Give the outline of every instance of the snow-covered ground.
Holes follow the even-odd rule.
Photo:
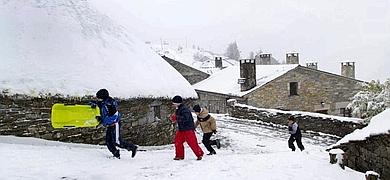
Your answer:
[[[130,158],[130,152],[122,151],[121,159],[113,159],[107,149],[103,146],[76,144],[54,142],[32,138],[24,138],[9,136],[0,136],[0,179],[14,180],[25,179],[70,179],[74,180],[91,179],[97,180],[112,179],[208,179],[216,180],[221,179],[262,179],[287,180],[291,179],[324,180],[353,180],[364,179],[364,174],[347,168],[343,170],[337,165],[331,165],[325,148],[336,140],[305,134],[303,140],[306,150],[302,152],[291,152],[287,146],[288,135],[284,129],[272,128],[247,120],[241,120],[221,115],[213,115],[217,117],[218,129],[217,137],[221,139],[223,147],[217,151],[217,155],[206,156],[200,161],[195,161],[195,156],[187,146],[186,149],[186,156],[184,161],[173,161],[174,149],[173,145],[146,147],[139,147],[143,151],[139,151],[134,159]],[[202,144],[202,150],[207,151]],[[198,136],[199,144],[202,139]]]

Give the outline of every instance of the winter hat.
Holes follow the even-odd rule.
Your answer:
[[[195,105],[193,108],[194,111],[196,112],[200,112],[201,111],[201,107],[199,105]]]
[[[183,102],[182,97],[177,95],[178,96],[173,97],[172,102],[174,103],[178,103],[178,104]]]
[[[96,96],[97,98],[105,100],[106,99],[109,97],[109,92],[105,89],[100,89],[96,94]]]
[[[289,120],[296,122],[295,121],[294,115],[293,117],[292,115],[288,117],[288,121]]]

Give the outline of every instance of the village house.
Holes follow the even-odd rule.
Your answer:
[[[175,127],[168,118],[174,111],[171,100],[175,95],[180,95],[186,99],[196,99],[197,95],[192,86],[172,67],[158,55],[153,52],[140,41],[134,37],[133,33],[106,14],[98,10],[88,1],[74,1],[70,4],[54,1],[45,1],[23,2],[15,2],[16,6],[2,13],[11,20],[3,25],[4,31],[0,32],[2,37],[6,37],[2,42],[8,49],[0,54],[0,135],[9,135],[41,138],[49,140],[95,144],[104,144],[104,127],[88,128],[76,128],[56,129],[51,126],[50,117],[52,105],[56,103],[73,104],[87,104],[91,101],[96,100],[95,93],[102,88],[108,89],[112,97],[118,100],[122,126],[122,135],[125,140],[140,145],[155,145],[170,144],[175,131]],[[29,16],[24,15],[29,11]]]
[[[317,63],[308,63],[306,67],[299,65],[299,53],[286,53],[286,64],[275,65],[271,65],[271,54],[263,54],[256,59],[242,59],[239,66],[232,66],[224,69],[217,73],[213,74],[208,78],[198,83],[193,85],[198,94],[199,98],[198,103],[208,108],[214,113],[227,113],[226,106],[228,99],[236,99],[240,102],[256,107],[315,112],[334,115],[345,116],[349,116],[349,112],[346,108],[351,99],[361,88],[363,81],[355,79],[355,64],[352,62],[341,63],[341,75],[334,74],[319,70]]]

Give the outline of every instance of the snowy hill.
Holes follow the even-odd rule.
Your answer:
[[[177,94],[187,97],[197,97],[196,93],[188,82],[172,67],[160,57],[149,49],[143,42],[134,37],[133,33],[107,15],[99,11],[96,6],[102,7],[110,1],[93,1],[61,0],[56,1],[46,0],[30,0],[16,1],[0,0],[0,92],[12,94],[24,94],[34,96],[50,94],[57,94],[75,96],[93,95],[99,88],[107,88],[113,96],[126,98],[137,97],[171,97]]]
[[[166,42],[160,45],[153,44],[149,42],[149,46],[156,52],[161,55],[163,55],[199,70],[209,74],[212,74],[219,71],[221,68],[215,68],[215,57],[223,57],[222,66],[227,67],[237,65],[239,65],[238,61],[233,60],[226,57],[225,56],[208,51],[195,46],[191,47],[184,47],[180,45],[168,44],[170,43]]]
[[[347,168],[343,170],[337,165],[330,164],[325,147],[330,144],[334,143],[334,140],[314,135],[303,134],[303,140],[306,150],[302,152],[291,152],[287,146],[288,135],[286,127],[279,129],[258,124],[254,121],[236,119],[220,115],[213,115],[217,118],[218,130],[217,137],[221,139],[222,148],[217,150],[217,155],[205,156],[201,161],[197,161],[195,156],[187,146],[186,149],[186,156],[184,161],[173,161],[174,149],[172,145],[165,146],[139,147],[143,151],[139,151],[134,159],[130,158],[130,153],[122,149],[121,159],[113,159],[105,146],[87,145],[53,142],[31,138],[20,138],[9,136],[0,136],[0,179],[14,180],[47,179],[63,179],[68,180],[81,179],[85,180],[94,179],[106,180],[115,179],[164,179],[213,180],[222,179],[226,180],[249,179],[279,180],[294,179],[311,180],[315,179],[328,180],[349,180],[364,179],[364,174]],[[201,138],[198,133],[198,142],[201,143]],[[206,151],[205,147],[201,145],[202,150]]]

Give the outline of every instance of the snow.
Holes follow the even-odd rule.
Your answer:
[[[190,97],[197,98],[197,94],[188,82],[171,66],[142,42],[134,37],[133,33],[107,15],[98,10],[95,6],[103,7],[111,2],[105,1],[96,1],[91,2],[87,1],[63,0],[58,1],[42,0],[38,1],[32,0],[14,1],[0,0],[0,92],[11,94],[22,94],[36,96],[51,94],[60,94],[66,96],[75,96],[94,95],[96,91],[102,88],[108,89],[112,96],[122,98],[145,97],[172,97],[178,94],[185,98]],[[132,19],[127,12],[123,12],[123,16],[128,17],[128,21]]]
[[[186,148],[186,156],[184,161],[174,161],[174,145],[139,147],[140,150],[134,158],[130,158],[130,153],[124,150],[121,151],[121,159],[113,159],[105,146],[88,145],[54,142],[33,138],[6,136],[0,136],[0,179],[14,180],[35,179],[80,179],[84,180],[95,179],[103,180],[116,179],[168,179],[173,180],[186,179],[190,180],[195,179],[213,180],[220,179],[228,180],[245,179],[269,179],[278,180],[295,179],[310,180],[314,179],[327,180],[349,180],[364,179],[364,174],[350,169],[343,170],[337,165],[330,164],[328,155],[325,149],[327,143],[320,143],[321,138],[317,139],[310,135],[303,134],[303,140],[306,150],[302,152],[293,152],[288,149],[287,142],[289,135],[286,128],[280,129],[269,129],[244,120],[234,119],[220,115],[213,115],[217,120],[218,130],[217,137],[221,139],[222,149],[216,149],[218,155],[206,156],[200,161],[196,161],[195,156],[187,145]],[[198,143],[201,139],[198,132]],[[205,147],[201,145],[202,150],[206,151]]]
[[[345,152],[343,150],[336,148],[338,149],[333,149],[328,152],[331,154],[342,154]]]
[[[370,136],[382,134],[386,134],[390,133],[390,120],[389,122],[390,116],[390,109],[386,109],[386,110],[379,114],[373,117],[370,122],[367,126],[361,129],[357,129],[353,132],[352,133],[347,135],[340,140],[329,148],[334,147],[343,143],[346,143],[350,141],[364,140],[368,137]]]
[[[219,93],[233,95],[238,96],[242,96],[247,94],[253,91],[274,79],[280,76],[297,67],[299,65],[283,65],[256,65],[256,87],[250,90],[241,92],[240,85],[237,80],[240,78],[240,66],[231,66],[213,74],[208,78],[198,83],[193,85],[194,88],[199,90]]]
[[[368,171],[364,174],[368,176],[369,175],[373,175],[379,177],[379,174],[373,171]]]
[[[151,43],[149,46],[156,52],[161,55],[163,55],[175,60],[186,65],[194,68],[201,71],[210,74],[214,74],[222,69],[215,67],[215,57],[222,57],[222,66],[227,67],[237,65],[240,63],[236,60],[228,59],[227,57],[210,52],[200,48],[186,47],[180,44],[176,44],[172,42],[170,43],[166,42],[166,43],[162,45],[158,45]]]
[[[298,115],[307,116],[318,117],[324,119],[330,119],[340,121],[350,122],[359,123],[363,123],[364,121],[363,119],[357,118],[345,117],[329,115],[318,113],[309,112],[301,111],[285,111],[274,109],[257,108],[257,107],[247,105],[243,104],[236,103],[235,106],[244,107],[246,107],[250,109],[254,109],[262,111],[265,111],[274,114],[280,113],[285,114]]]

